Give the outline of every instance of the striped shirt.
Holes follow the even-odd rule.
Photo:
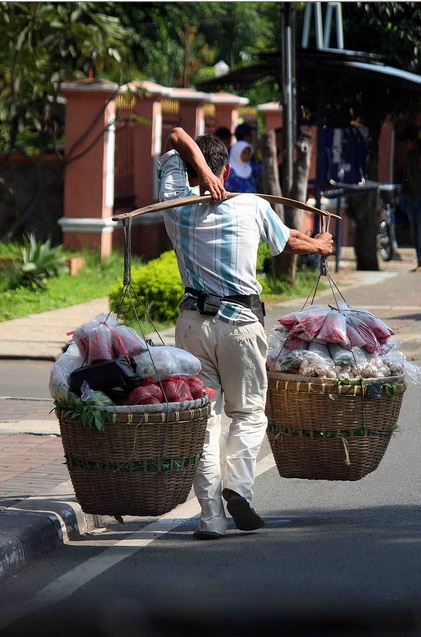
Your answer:
[[[273,255],[281,253],[289,239],[289,230],[266,201],[252,194],[243,194],[218,204],[214,201],[176,207],[164,211],[165,227],[174,247],[183,286],[220,296],[261,294],[261,287],[256,276],[257,251],[260,242],[267,242]],[[162,156],[158,163],[160,186],[160,201],[166,201],[198,194],[189,186],[185,165],[177,151],[171,150]],[[257,318],[250,308],[224,300],[217,315],[218,319],[234,325],[255,322]],[[186,294],[181,301],[180,307],[192,307],[193,300]]]

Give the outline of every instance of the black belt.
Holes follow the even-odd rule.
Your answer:
[[[212,315],[216,315],[218,312],[220,304],[223,301],[233,302],[251,309],[259,319],[259,320],[263,325],[263,318],[265,314],[264,304],[261,302],[258,294],[246,295],[232,295],[223,297],[194,289],[186,286],[185,291],[198,299],[198,311],[203,314]]]

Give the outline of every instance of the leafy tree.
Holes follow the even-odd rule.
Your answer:
[[[65,2],[61,3],[41,2],[1,2],[0,10],[0,152],[6,156],[15,151],[25,153],[29,149],[45,151],[56,150],[57,141],[62,132],[63,113],[59,98],[60,86],[63,81],[87,77],[91,69],[96,73],[109,72],[116,74],[126,49],[125,40],[128,30],[123,28],[116,17],[101,12],[101,4],[92,2]]]
[[[277,47],[279,36],[279,3],[273,2],[203,2],[199,3],[187,2],[141,3],[133,2],[116,4],[115,13],[123,25],[131,25],[135,32],[131,43],[132,57],[132,72],[167,86],[174,86],[188,84],[193,85],[203,77],[204,71],[213,74],[213,65],[220,60],[224,60],[231,68],[248,64],[254,51]]]

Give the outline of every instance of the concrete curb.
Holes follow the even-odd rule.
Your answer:
[[[8,573],[16,573],[32,561],[50,551],[62,546],[71,539],[76,539],[87,533],[100,532],[104,529],[101,517],[84,513],[72,494],[73,489],[69,480],[57,486],[54,490],[46,495],[31,497],[11,507],[0,510],[0,577]]]

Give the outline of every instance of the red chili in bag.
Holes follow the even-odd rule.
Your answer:
[[[198,399],[202,397],[203,395],[204,387],[204,383],[197,377],[192,377],[188,378],[188,383],[192,396],[193,399]]]
[[[162,381],[162,385],[164,393],[164,400],[166,396],[167,402],[179,402],[188,401],[193,399],[187,379],[185,377],[178,376],[172,377],[164,381]]]
[[[127,405],[154,404],[160,404],[164,402],[163,394],[161,388],[150,380],[149,379],[145,379],[140,386],[131,391],[126,398],[123,404]]]

